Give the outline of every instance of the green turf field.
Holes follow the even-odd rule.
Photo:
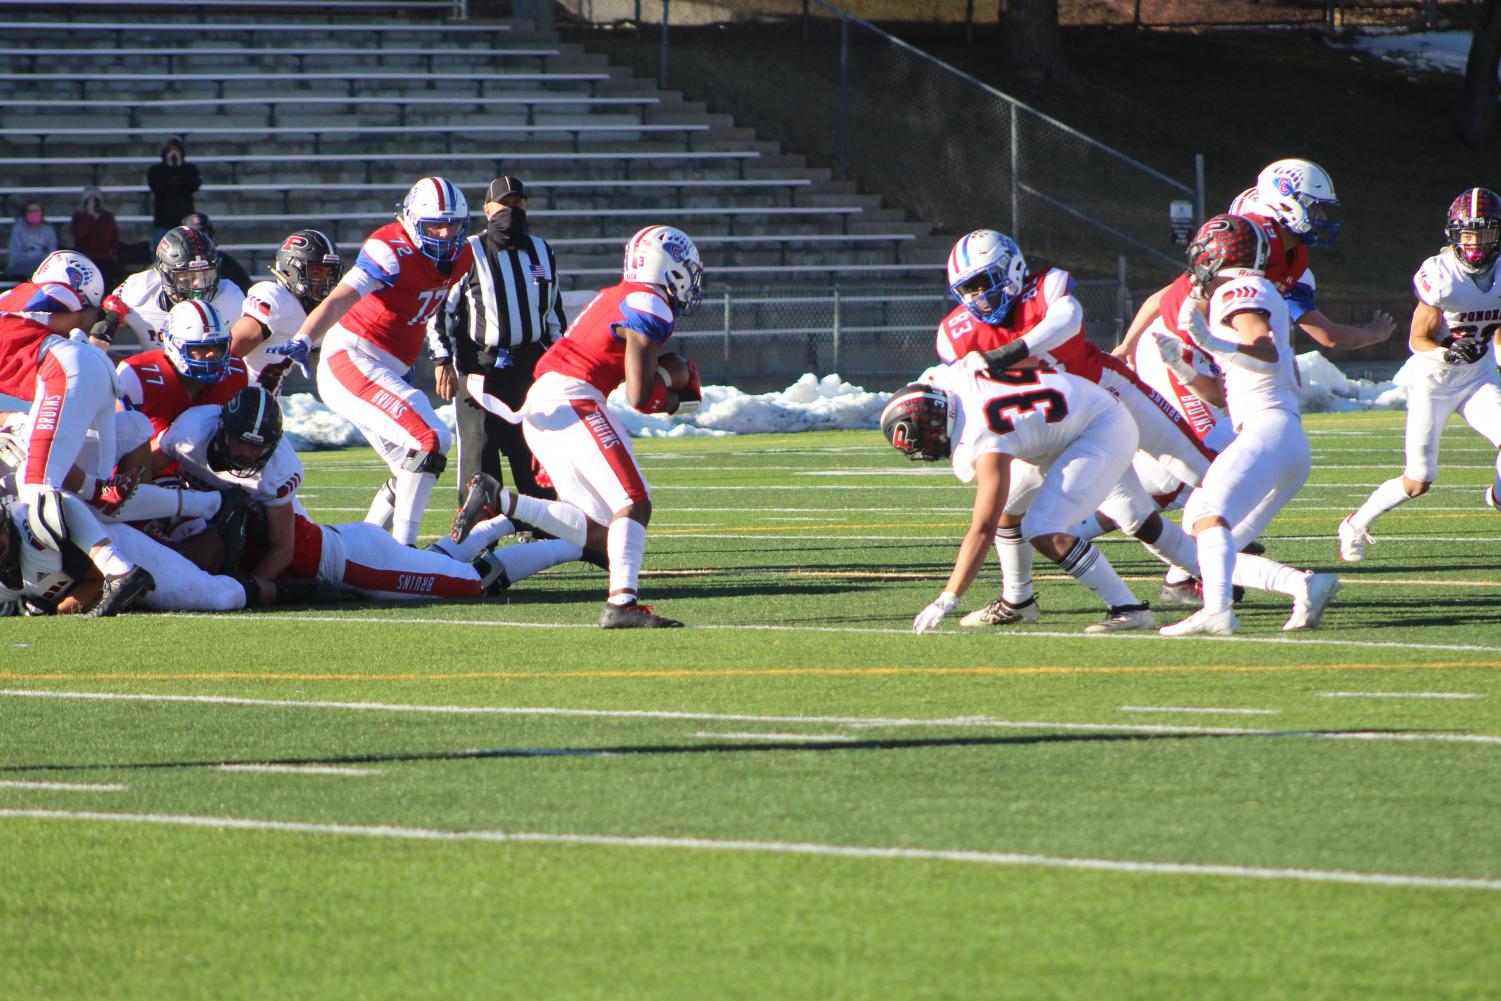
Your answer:
[[[1501,985],[1501,524],[1479,498],[1496,456],[1478,435],[1451,424],[1435,491],[1380,521],[1364,564],[1339,566],[1333,532],[1340,519],[1401,464],[1401,414],[1311,416],[1316,468],[1309,485],[1266,533],[1269,556],[1341,574],[1346,585],[1318,632],[1282,635],[1287,599],[1253,593],[1233,640],[1080,635],[1101,612],[1078,584],[1041,573],[1042,623],[1003,631],[960,630],[957,613],[935,634],[912,636],[910,619],[941,589],[970,501],[946,469],[906,463],[870,432],[637,442],[656,500],[642,596],[691,628],[619,635],[594,628],[604,579],[586,565],[555,569],[494,599],[463,604],[364,605],[229,615],[0,622],[0,999],[533,998],[1486,998]],[[305,502],[321,521],[358,520],[382,474],[368,450],[309,455]],[[1158,568],[1136,543],[1100,543],[1140,596],[1156,598]],[[964,612],[995,596],[993,572],[960,605]]]

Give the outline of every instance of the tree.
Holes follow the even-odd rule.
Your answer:
[[[1463,101],[1458,130],[1462,140],[1471,146],[1482,147],[1489,143],[1495,130],[1498,98],[1498,73],[1501,69],[1501,0],[1486,0],[1482,17],[1474,32],[1465,72]]]
[[[998,17],[1002,28],[1004,53],[1010,66],[1028,83],[1057,85],[1071,92],[1078,92],[1082,86],[1063,59],[1058,14],[1058,0],[999,0]]]

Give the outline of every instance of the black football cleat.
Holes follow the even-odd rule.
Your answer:
[[[93,618],[114,616],[123,611],[139,598],[155,588],[155,580],[145,568],[137,566],[124,574],[104,577],[100,599],[83,616]]]
[[[511,587],[511,582],[499,558],[493,553],[485,553],[471,563],[479,575],[484,594],[495,595]]]
[[[470,479],[466,487],[465,498],[453,520],[450,536],[455,543],[462,543],[476,524],[500,514],[500,499],[502,488],[499,482],[487,473],[480,472]]]
[[[601,614],[599,626],[604,629],[631,628],[683,628],[682,622],[654,614],[651,606],[632,603],[625,605],[606,604]]]

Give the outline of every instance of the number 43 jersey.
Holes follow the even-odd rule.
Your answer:
[[[984,453],[1001,452],[1045,468],[1076,439],[1089,434],[1103,434],[1116,422],[1106,419],[1116,411],[1129,420],[1129,416],[1113,395],[1086,379],[1045,367],[1015,369],[992,376],[977,364],[966,360],[934,374],[935,383],[949,395],[954,423],[950,435],[955,476],[965,483],[975,479],[974,462]],[[1121,442],[1121,448],[1135,452],[1135,442]]]
[[[1426,260],[1414,277],[1414,290],[1422,302],[1443,312],[1448,332],[1436,338],[1445,347],[1460,337],[1477,337],[1489,348],[1497,331],[1501,329],[1501,266],[1494,265],[1480,276],[1461,269],[1451,250],[1446,250]],[[1429,379],[1450,388],[1476,380],[1488,379],[1494,372],[1495,361],[1491,351],[1487,350],[1472,364],[1451,364],[1431,355],[1419,355],[1414,360]]]
[[[366,239],[355,263],[340,283],[355,287],[363,296],[340,321],[345,329],[387,351],[410,369],[425,343],[427,322],[444,303],[449,289],[468,273],[474,258],[467,241],[449,270],[444,271],[413,244],[401,223],[392,222],[376,230]]]

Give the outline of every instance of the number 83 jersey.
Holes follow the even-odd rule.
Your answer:
[[[1478,275],[1465,271],[1448,248],[1424,262],[1413,279],[1415,293],[1423,303],[1443,312],[1447,333],[1435,338],[1445,347],[1459,337],[1477,337],[1489,347],[1497,331],[1501,329],[1501,267],[1495,266]],[[1488,349],[1475,363],[1454,365],[1435,357],[1421,355],[1414,359],[1431,379],[1448,387],[1486,378],[1493,374],[1495,359]]]
[[[974,464],[981,454],[999,451],[1044,468],[1078,438],[1116,423],[1108,419],[1117,411],[1129,418],[1121,404],[1109,392],[1086,379],[1046,367],[1014,369],[992,376],[977,364],[965,360],[934,375],[935,383],[949,395],[954,423],[950,433],[954,473],[963,483],[974,480]],[[1135,442],[1123,442],[1130,452],[1136,450]]]

